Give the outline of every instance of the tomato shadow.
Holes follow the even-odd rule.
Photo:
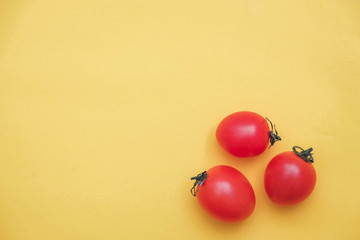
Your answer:
[[[239,231],[244,228],[250,223],[253,216],[251,216],[243,221],[234,223],[230,222],[225,222],[218,220],[210,215],[204,211],[200,205],[195,197],[188,197],[186,202],[189,212],[189,216],[192,222],[197,223],[202,223],[200,224],[196,224],[197,231],[213,231],[216,233],[220,232],[224,235],[231,235],[235,233],[238,234]]]
[[[299,217],[303,212],[307,211],[310,206],[311,208],[311,201],[310,199],[306,199],[306,200],[295,205],[280,205],[273,202],[270,199],[265,192],[266,198],[263,199],[263,204],[265,208],[267,208],[270,214],[279,217],[284,218],[284,220],[289,219],[293,219]]]

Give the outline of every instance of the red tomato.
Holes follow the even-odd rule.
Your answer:
[[[264,181],[266,191],[271,200],[276,203],[282,205],[293,205],[303,201],[311,194],[315,186],[316,180],[316,173],[312,164],[313,160],[311,153],[313,149],[303,150],[302,148],[295,146],[292,151],[280,153],[271,160],[266,169]],[[298,153],[297,149],[301,149],[302,151]]]
[[[268,147],[270,138],[270,147],[277,141],[282,139],[277,135],[277,131],[273,132],[273,126],[271,122],[258,114],[253,112],[243,111],[234,113],[224,118],[220,123],[216,131],[216,137],[221,147],[233,155],[240,157],[251,157],[259,155]],[[266,119],[270,122],[272,130],[270,131]]]
[[[234,168],[229,166],[221,165],[212,168],[191,179],[196,181],[192,189],[192,193],[197,199],[204,210],[214,217],[223,221],[230,222],[237,222],[245,219],[251,215],[255,207],[255,195],[252,186],[243,174]]]

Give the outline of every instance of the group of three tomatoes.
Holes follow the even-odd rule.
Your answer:
[[[201,173],[190,179],[195,181],[191,191],[192,195],[196,197],[203,209],[215,218],[228,222],[236,222],[244,220],[251,215],[255,207],[255,195],[252,186],[245,176],[239,171],[232,167],[224,165],[219,165]],[[264,182],[266,192],[269,197],[274,203],[282,205],[294,205],[299,203],[306,199],[312,192],[315,186],[316,180],[316,174],[313,165],[312,148],[305,150],[298,146],[294,146],[291,151],[281,153],[275,156],[269,163],[265,171]],[[274,125],[267,119],[256,113],[247,111],[242,111],[231,114],[223,119],[218,126],[216,132],[216,138],[221,147],[231,154],[241,158],[254,157],[259,155],[276,142],[281,140]]]

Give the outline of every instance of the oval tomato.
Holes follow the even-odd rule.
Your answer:
[[[267,119],[256,113],[247,111],[241,111],[229,115],[222,120],[216,130],[216,138],[221,147],[233,155],[240,157],[251,157],[259,155],[268,147],[270,139],[270,147],[277,141],[281,140],[280,136],[277,135],[277,131],[273,132],[274,129],[272,123]],[[267,120],[271,123],[271,131],[269,128]]]
[[[312,193],[316,183],[316,173],[312,164],[313,162],[313,158],[311,154],[312,148],[305,150],[299,147],[295,146],[292,151],[280,153],[271,160],[266,169],[264,181],[266,191],[270,199],[274,202],[281,205],[293,205],[303,201]],[[302,151],[298,153],[297,148]]]
[[[216,218],[228,222],[237,222],[245,219],[251,215],[255,207],[255,195],[252,186],[244,175],[236,169],[229,166],[221,165],[212,168],[206,171],[191,179],[196,181],[192,189],[192,193],[197,199],[202,208],[211,215]]]

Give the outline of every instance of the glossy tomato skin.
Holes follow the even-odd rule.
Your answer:
[[[255,207],[255,195],[252,186],[244,175],[236,169],[229,166],[221,165],[212,168],[207,171],[207,178],[198,190],[196,197],[199,203],[207,213],[220,220],[228,222],[236,222],[244,220],[251,215]]]
[[[299,157],[294,152],[288,151],[290,152],[284,152],[279,154],[272,159],[266,168],[264,182],[266,191],[270,199],[274,202],[281,205],[294,205],[303,201],[312,193],[316,183],[316,173],[312,164],[305,161]]]
[[[217,140],[221,147],[233,155],[239,157],[253,157],[261,154],[268,147],[269,143],[269,127],[265,118],[258,114],[253,112],[246,111],[242,111],[231,114],[223,119],[220,123],[216,131],[216,136]]]

